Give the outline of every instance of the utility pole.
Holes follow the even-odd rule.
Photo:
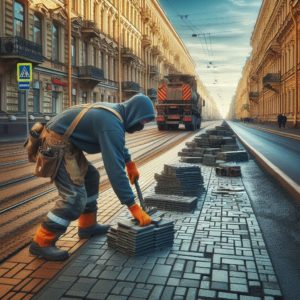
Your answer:
[[[297,20],[294,14],[293,7],[293,1],[290,1],[290,9],[292,18],[294,23],[295,41],[295,52],[294,56],[295,66],[295,90],[294,109],[294,118],[293,123],[294,127],[297,127],[297,122],[298,106],[299,96],[298,71],[299,46],[298,43],[299,39],[298,32],[298,27]]]
[[[69,107],[72,106],[72,52],[71,37],[72,39],[71,32],[71,2],[72,1],[68,0],[67,4],[68,10],[68,50],[69,48],[68,57],[68,99]]]
[[[121,52],[122,48],[121,47],[122,38],[121,23],[121,6],[122,0],[119,0],[118,14],[118,52],[118,72],[119,90],[119,102],[122,102],[122,69]]]

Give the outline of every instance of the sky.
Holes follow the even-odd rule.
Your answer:
[[[235,92],[244,65],[251,52],[250,39],[258,15],[262,0],[158,0],[161,6],[180,37],[183,41],[192,57],[196,65],[196,71],[212,97],[215,101],[220,112],[225,117]]]

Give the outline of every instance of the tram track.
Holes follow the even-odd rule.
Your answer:
[[[46,179],[36,178],[30,174],[25,180],[20,178],[18,182],[14,184],[12,183],[4,188],[3,183],[0,186],[0,192],[6,191],[6,198],[0,200],[0,214],[1,218],[0,225],[1,227],[0,238],[3,242],[0,248],[0,261],[9,256],[29,243],[31,239],[36,226],[51,208],[57,198],[57,192],[55,187]],[[140,166],[148,162],[154,157],[158,156],[186,139],[195,133],[194,132],[178,131],[158,132],[156,128],[147,128],[144,135],[134,134],[135,137],[127,136],[127,141],[126,145],[129,149],[133,160]],[[100,189],[101,193],[111,187],[105,171],[102,159],[99,158],[99,154],[92,154],[87,157],[94,166],[99,170],[101,180]],[[97,155],[98,159],[93,158]]]

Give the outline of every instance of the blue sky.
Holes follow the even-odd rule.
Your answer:
[[[200,77],[218,106],[222,115],[226,114],[240,78],[242,69],[251,52],[250,41],[251,36],[258,14],[262,1],[263,0],[159,0],[159,2],[177,32],[182,39],[196,64],[196,69]]]

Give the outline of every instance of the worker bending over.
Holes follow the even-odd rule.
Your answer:
[[[98,224],[96,219],[97,215],[97,201],[99,194],[99,172],[84,156],[83,151],[90,154],[101,153],[105,169],[114,191],[122,204],[126,205],[134,218],[138,220],[141,227],[151,224],[151,218],[135,201],[135,197],[129,183],[133,184],[139,178],[139,172],[125,145],[125,132],[132,133],[142,130],[145,123],[154,120],[154,109],[151,100],[143,94],[138,94],[127,101],[120,103],[96,103],[79,116],[83,110],[83,106],[74,106],[55,116],[48,122],[42,132],[45,142],[58,144],[62,136],[70,134],[68,138],[68,146],[63,152],[63,158],[59,164],[54,178],[52,178],[58,190],[60,199],[56,201],[54,208],[49,212],[37,231],[29,248],[31,254],[50,260],[64,260],[68,258],[68,252],[55,247],[55,243],[62,234],[66,232],[67,228],[71,221],[78,219],[78,234],[80,238],[88,238],[95,235],[105,234],[110,226]],[[126,176],[125,165],[127,170],[128,177]]]

